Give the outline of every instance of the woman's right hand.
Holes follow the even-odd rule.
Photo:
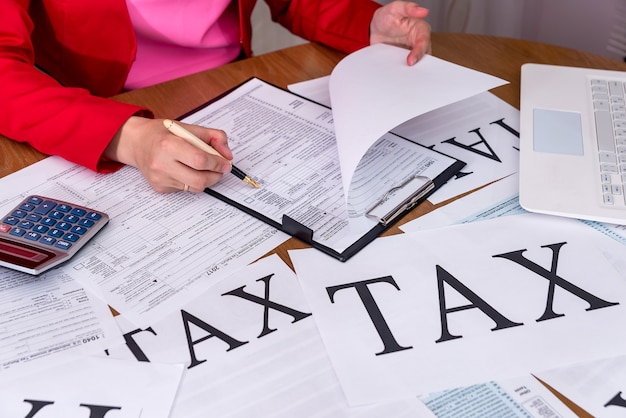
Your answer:
[[[222,175],[230,171],[233,155],[227,144],[227,136],[225,131],[180,123],[184,127],[217,150],[224,158],[203,151],[167,130],[162,119],[150,119],[134,115],[123,125],[104,152],[104,156],[108,159],[138,168],[154,190],[165,193],[183,190],[194,192],[201,192],[221,179]]]

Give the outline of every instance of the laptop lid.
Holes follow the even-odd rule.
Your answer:
[[[624,109],[626,72],[610,71],[540,64],[523,64],[521,71],[520,122],[520,166],[519,170],[520,186],[519,197],[521,206],[528,211],[626,225],[626,130],[619,127],[619,121],[622,117],[626,129],[626,113]],[[624,145],[615,149],[613,155],[599,154],[594,109],[594,97],[598,106],[616,111],[618,120],[610,121],[609,134],[619,139],[623,133]],[[611,91],[604,95],[602,86],[613,80],[619,82],[611,84]],[[601,170],[609,169],[610,175],[601,175]]]

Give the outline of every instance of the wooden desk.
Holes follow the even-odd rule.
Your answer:
[[[215,69],[147,88],[125,93],[115,97],[119,101],[146,106],[152,109],[157,117],[173,118],[183,114],[253,76],[261,78],[283,87],[293,83],[328,75],[344,55],[319,45],[305,44],[234,63]],[[493,90],[496,95],[515,107],[519,108],[520,68],[523,63],[531,62],[600,68],[626,71],[626,64],[599,56],[570,49],[525,41],[479,35],[435,33],[433,37],[433,55],[443,59],[505,79],[511,83]],[[0,178],[46,157],[27,145],[14,142],[0,136]],[[275,250],[289,265],[287,249],[300,248],[305,245],[292,238]],[[408,214],[398,225],[433,210],[434,206],[427,202]],[[565,399],[566,403],[581,416],[590,416],[575,405]],[[386,234],[399,233],[397,225]]]
[[[219,68],[147,88],[125,93],[115,97],[119,101],[149,106],[158,117],[175,117],[181,115],[250,77],[256,76],[283,87],[289,84],[328,75],[337,63],[345,55],[318,45],[305,44],[230,64]],[[532,62],[591,67],[626,71],[626,64],[607,58],[566,48],[519,40],[478,35],[443,33],[433,33],[433,55],[507,80],[511,83],[493,90],[495,94],[519,109],[520,66],[526,62]],[[25,145],[10,141],[0,135],[0,178],[42,159],[44,155]]]

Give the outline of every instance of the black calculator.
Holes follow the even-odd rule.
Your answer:
[[[6,267],[26,273],[37,275],[69,259],[109,222],[109,217],[103,212],[79,205],[43,196],[33,195],[27,197],[0,220],[0,266]]]

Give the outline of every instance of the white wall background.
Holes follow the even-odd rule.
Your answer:
[[[419,4],[430,9],[428,20],[434,31],[478,33],[525,39],[569,47],[621,60],[626,57],[626,0],[418,0]],[[253,15],[253,49],[257,55],[277,49],[298,44],[304,42],[270,20],[268,8],[264,1],[259,0]],[[387,3],[392,0],[376,0],[382,3]]]

